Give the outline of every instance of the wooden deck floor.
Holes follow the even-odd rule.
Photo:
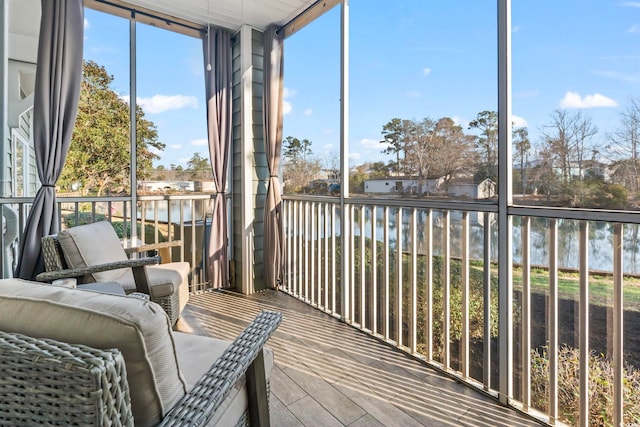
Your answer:
[[[540,426],[537,422],[500,405],[490,398],[450,378],[340,321],[281,292],[268,291],[249,296],[223,291],[192,296],[179,324],[180,330],[232,340],[262,308],[283,312],[284,320],[268,344],[275,352],[275,365],[271,375],[271,424],[276,427],[297,426],[487,426]]]

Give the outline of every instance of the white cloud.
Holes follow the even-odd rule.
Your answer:
[[[203,146],[208,145],[208,141],[205,137],[205,139],[196,139],[191,142],[191,145],[198,146]]]
[[[348,156],[350,160],[358,160],[362,157],[361,153],[354,152],[350,152]]]
[[[175,149],[179,149],[183,147],[182,146],[181,144],[171,144],[173,145],[169,145],[169,148]]]
[[[360,142],[362,146],[368,149],[380,148],[384,148],[387,144],[382,144],[380,141],[372,139],[365,138],[360,140]]]
[[[430,70],[432,69],[427,67],[423,69],[423,75],[426,76],[430,75],[432,70]]]
[[[640,2],[636,1],[628,1],[620,3],[620,6],[625,7],[629,7],[640,8]]]
[[[514,129],[515,128],[526,127],[529,125],[528,124],[527,120],[522,117],[515,115],[512,114],[512,119]]]
[[[143,109],[147,113],[159,113],[171,110],[181,109],[187,107],[197,108],[198,105],[196,96],[174,95],[155,95],[149,98],[143,98],[141,97],[137,98],[137,102]],[[129,95],[122,98],[125,102],[129,102]]]
[[[84,28],[85,30],[90,28],[90,24],[88,20],[89,19],[84,18]]]
[[[625,31],[628,33],[637,33],[640,28],[638,25],[633,25]]]
[[[285,87],[284,89],[283,87],[283,115],[288,115],[286,114],[292,113],[291,112],[293,108],[292,104],[287,98],[295,96],[297,93],[297,91]]]
[[[192,159],[190,158],[179,158],[177,163],[186,164]]]
[[[421,97],[421,93],[418,91],[410,91],[406,93],[406,96],[409,98],[419,98]]]
[[[560,108],[575,108],[579,109],[603,107],[615,107],[618,105],[616,101],[598,93],[582,97],[579,93],[568,91],[560,102]]]
[[[327,144],[323,146],[323,150],[326,152],[330,152],[334,147],[334,145],[332,144]]]
[[[291,102],[287,101],[288,100],[283,100],[283,115],[285,115],[289,114],[292,110],[293,107],[292,106]]]
[[[305,110],[303,114],[306,116],[310,116],[313,115],[313,109],[309,108]]]

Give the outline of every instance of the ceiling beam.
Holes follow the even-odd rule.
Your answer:
[[[341,2],[341,0],[319,0],[290,21],[281,27],[280,31],[285,30],[284,34],[285,38],[293,34]]]

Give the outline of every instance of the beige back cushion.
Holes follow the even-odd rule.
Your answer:
[[[186,393],[186,384],[179,371],[170,322],[160,306],[154,303],[136,298],[58,287],[15,279],[1,279],[0,284],[0,329],[9,332],[15,332],[39,338],[49,338],[71,343],[78,343],[101,349],[117,348],[122,352],[126,362],[127,376],[131,392],[132,408],[136,425],[144,426],[157,424],[168,411]]]
[[[127,256],[112,225],[107,220],[70,228],[58,233],[59,242],[67,264],[71,268],[84,267],[127,260]],[[129,268],[93,273],[96,282],[118,281],[122,277],[130,276],[133,281],[133,276]]]

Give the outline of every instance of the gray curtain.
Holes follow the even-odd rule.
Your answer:
[[[76,118],[82,74],[84,13],[82,0],[42,0],[42,18],[40,28],[34,97],[33,122],[33,131],[37,171],[42,185],[36,194],[35,199],[27,220],[23,237],[21,241],[19,261],[16,270],[16,276],[25,279],[34,279],[36,275],[44,270],[40,238],[58,232],[59,215],[56,207],[55,184],[60,174],[66,158]]]
[[[203,37],[205,76],[205,82],[209,152],[216,190],[213,206],[211,229],[209,236],[208,249],[208,272],[211,285],[216,289],[228,285],[229,277],[227,246],[227,212],[225,196],[230,146],[232,133],[231,110],[231,34],[221,29],[210,28],[208,36]],[[207,70],[209,63],[212,70]]]
[[[268,183],[264,219],[264,271],[266,285],[270,288],[276,288],[282,280],[282,273],[283,247],[284,249],[282,218],[281,214],[282,204],[280,184],[278,176],[280,165],[282,137],[283,101],[283,30],[278,33],[276,27],[270,26],[265,33],[264,50],[264,94],[263,101],[265,148],[270,177]]]

